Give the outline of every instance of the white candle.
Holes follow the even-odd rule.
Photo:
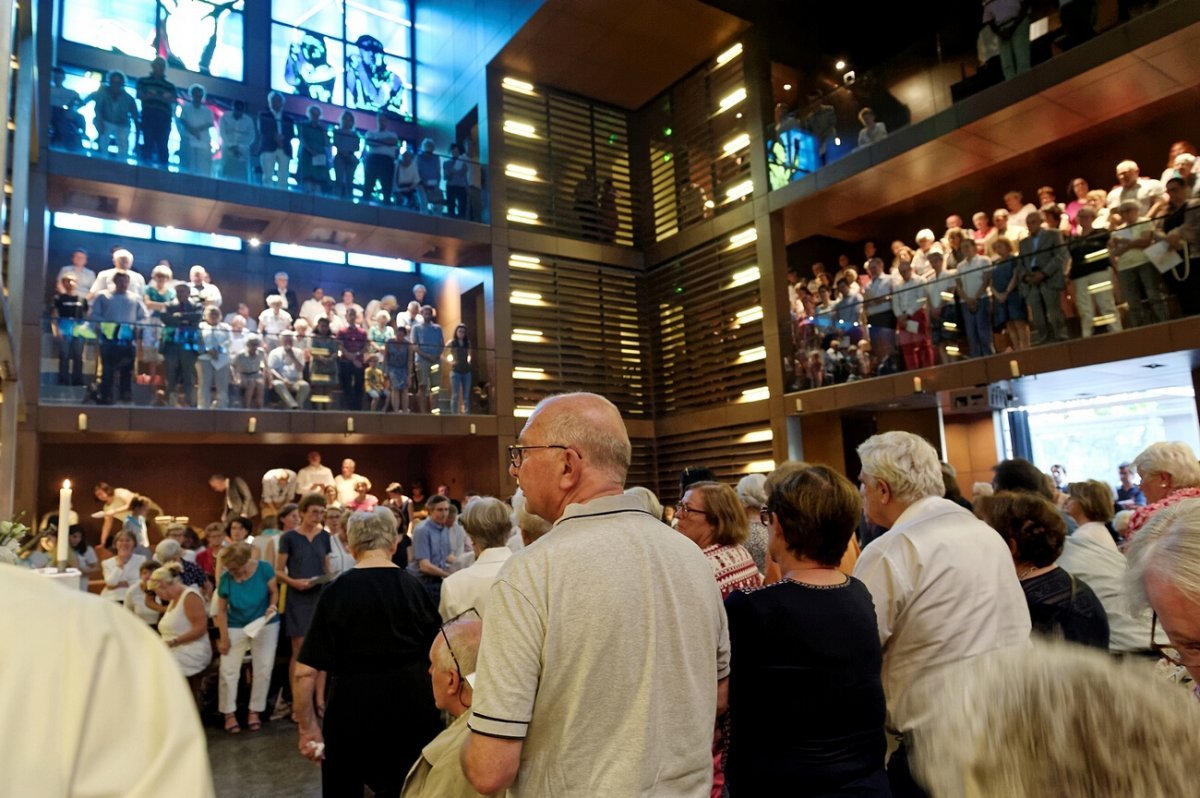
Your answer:
[[[88,417],[86,413],[79,413],[77,421],[78,431],[82,432],[86,432],[88,428]]]
[[[60,567],[65,568],[68,559],[69,549],[69,526],[72,492],[69,480],[65,480],[60,491],[60,495],[57,530],[57,560]]]
[[[1018,378],[1021,376],[1019,362],[1015,359],[1010,361],[1009,365],[1010,367],[1010,373],[1012,378]]]
[[[257,420],[256,417],[249,417],[247,431],[250,434],[254,434],[256,431]]]
[[[922,393],[922,381],[920,377],[913,377],[913,389],[914,393]]]
[[[355,432],[355,423],[353,417],[348,417],[346,421],[346,430],[347,434]]]

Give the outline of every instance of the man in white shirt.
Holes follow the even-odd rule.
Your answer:
[[[501,501],[492,497],[479,497],[465,508],[460,519],[469,536],[476,560],[469,567],[452,573],[442,581],[439,611],[444,621],[453,618],[473,608],[483,617],[488,593],[502,566],[513,553],[506,544],[511,532],[511,517],[508,507]]]
[[[273,348],[278,345],[280,333],[292,328],[292,316],[283,307],[285,301],[283,296],[276,294],[271,294],[267,299],[268,308],[261,313],[258,320],[259,331],[264,338],[267,346]]]
[[[141,298],[145,289],[145,279],[141,274],[131,270],[134,259],[133,254],[126,249],[117,249],[112,254],[113,267],[102,271],[97,275],[87,297],[90,303],[101,293],[111,292],[114,286],[112,280],[117,273],[126,273],[129,278],[128,292]]]
[[[1116,170],[1117,185],[1108,193],[1107,206],[1110,210],[1117,210],[1123,201],[1136,200],[1139,205],[1139,216],[1148,216],[1151,207],[1165,194],[1165,187],[1156,179],[1141,177],[1138,164],[1131,160],[1124,160],[1117,165]]]
[[[278,516],[278,511],[283,505],[296,500],[298,476],[296,472],[285,468],[273,468],[264,473],[261,482],[262,487],[261,498],[261,513],[264,520]]]
[[[280,334],[280,346],[272,350],[268,356],[268,364],[271,386],[289,409],[296,409],[306,405],[310,392],[310,386],[303,378],[304,366],[302,353],[294,349],[295,337],[293,331],[287,330]]]
[[[245,101],[235,99],[232,112],[222,114],[218,127],[221,139],[221,154],[222,176],[226,179],[249,182],[250,176],[250,151],[256,135],[255,121],[245,114]]]
[[[874,601],[884,658],[882,677],[888,709],[888,729],[894,735],[903,735],[928,719],[906,716],[899,710],[907,690],[919,679],[936,675],[937,668],[1003,649],[1029,645],[1031,622],[1025,598],[1003,538],[967,510],[943,497],[944,485],[938,454],[927,441],[909,432],[892,431],[872,436],[857,449],[862,466],[860,477],[866,518],[889,530],[863,550],[853,574],[866,585]],[[907,768],[907,753],[901,744],[889,763],[889,779],[896,796],[917,795]]]
[[[934,365],[929,327],[925,281],[914,273],[909,262],[902,259],[899,264],[899,280],[891,297],[892,308],[896,318],[896,333],[906,370],[911,370]]]
[[[619,410],[600,395],[579,393],[553,396],[538,404],[511,450],[510,472],[524,490],[529,510],[555,524],[550,532],[511,558],[489,593],[469,735],[462,752],[463,770],[476,791],[489,795],[508,790],[509,796],[657,796],[705,798],[712,792],[712,728],[726,702],[729,653],[728,624],[710,566],[697,546],[647,513],[639,497],[622,494],[632,452]]]
[[[928,255],[928,262],[932,269],[925,284],[925,290],[932,343],[937,362],[942,363],[949,362],[945,349],[949,345],[957,341],[959,336],[956,327],[958,322],[955,306],[956,280],[957,274],[955,270],[944,268],[945,259],[941,251],[931,250]],[[946,323],[951,325],[948,329]]]
[[[190,297],[192,303],[201,306],[214,306],[220,309],[222,302],[222,296],[218,287],[211,282],[210,276],[203,265],[193,265],[189,271]]]
[[[993,354],[990,305],[988,294],[991,264],[988,259],[977,254],[977,245],[973,239],[964,238],[962,245],[963,259],[957,271],[958,285],[963,316],[963,323],[967,336],[970,356],[975,357]]]
[[[325,295],[323,290],[320,286],[316,286],[312,290],[311,296],[303,302],[299,310],[299,317],[305,319],[311,327],[315,327],[317,319],[325,314],[323,307],[322,301]]]
[[[313,492],[323,492],[325,487],[334,485],[334,475],[328,467],[321,464],[321,456],[319,452],[314,450],[307,453],[307,465],[298,471],[296,477],[296,493],[300,497]]]
[[[342,461],[340,474],[334,478],[333,483],[337,490],[339,504],[345,506],[357,499],[356,485],[361,482],[368,481],[364,476],[356,474],[356,464],[354,460],[347,458]]]

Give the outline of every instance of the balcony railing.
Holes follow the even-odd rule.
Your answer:
[[[793,289],[797,296],[782,334],[785,385],[794,392],[957,362],[969,358],[1008,352],[1200,314],[1200,248],[1185,239],[1200,223],[1199,205],[1089,238],[1069,237],[1065,243],[1041,247],[1022,242],[1020,253],[956,264],[950,251],[941,257],[953,267],[932,272],[926,253],[919,253],[906,269],[926,275],[907,281],[895,276],[868,274],[856,280],[846,272],[831,276],[829,288],[816,279]],[[1143,241],[1149,235],[1150,247],[1125,249],[1128,241]]]
[[[346,202],[395,207],[399,209],[486,223],[489,217],[487,193],[485,189],[486,163],[437,153],[417,154],[414,142],[400,142],[413,151],[413,164],[418,171],[416,183],[397,184],[398,174],[405,165],[401,160],[370,156],[363,140],[355,154],[338,152],[330,128],[325,128],[326,145],[316,150],[302,149],[302,138],[290,139],[291,155],[277,160],[264,157],[257,145],[225,146],[213,127],[210,145],[206,148],[183,147],[174,131],[168,143],[169,157],[165,163],[148,157],[143,132],[134,126],[108,127],[101,136],[91,115],[85,116],[72,106],[52,108],[49,138],[53,150],[182,174],[322,196]]]
[[[250,334],[233,335],[227,330],[216,331],[193,320],[181,325],[172,319],[152,319],[149,323],[122,324],[70,318],[56,312],[43,318],[40,403],[61,405],[114,404],[153,408],[254,409],[288,411],[406,412],[442,414],[494,414],[495,359],[491,350],[471,348],[466,370],[460,368],[450,347],[428,346],[426,358],[418,353],[418,344],[374,343],[375,334],[359,358],[347,353],[337,337],[303,336],[292,348],[295,358],[279,354],[280,369],[270,354],[280,347],[279,335],[252,335],[259,342],[248,356]],[[427,373],[429,405],[422,401]]]

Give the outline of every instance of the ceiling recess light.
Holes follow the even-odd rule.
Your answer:
[[[751,227],[734,234],[729,238],[729,248],[734,249],[757,241],[757,232],[755,228]]]
[[[510,208],[507,212],[507,217],[508,221],[516,222],[526,224],[537,224],[539,219],[538,214],[532,211],[514,208]]]
[[[736,43],[725,51],[718,55],[716,59],[716,65],[720,67],[731,61],[743,52],[743,45],[740,43]]]
[[[788,91],[792,90],[793,86],[789,83],[785,83],[784,85],[783,83],[783,90]]]
[[[538,177],[538,173],[535,168],[512,163],[508,163],[505,168],[505,172],[506,176],[527,181],[536,181]]]
[[[843,60],[838,60],[835,65],[835,68],[839,71],[843,71],[846,67],[846,62]]]
[[[502,80],[501,84],[503,88],[511,91],[531,96],[535,94],[535,88],[532,83],[515,78],[506,76]]]
[[[251,247],[258,247],[261,243],[260,239],[255,237],[251,237],[248,242]]]
[[[731,187],[727,193],[727,199],[731,201],[745,197],[752,193],[754,188],[752,180],[746,180]]]
[[[503,126],[504,132],[514,135],[532,139],[537,137],[535,127],[531,124],[510,119],[505,119]]]
[[[719,112],[723,112],[739,104],[745,100],[747,96],[747,90],[743,87],[739,87],[719,101]]]
[[[749,146],[750,140],[748,133],[741,133],[728,141],[722,146],[723,152],[727,155],[731,155]]]

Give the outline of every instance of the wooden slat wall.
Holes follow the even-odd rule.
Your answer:
[[[630,440],[632,445],[632,459],[631,466],[626,482],[626,486],[640,486],[647,487],[657,493],[656,487],[658,479],[655,438],[635,438]]]
[[[509,210],[514,209],[536,212],[538,221],[527,229],[625,245],[634,245],[634,221],[642,210],[631,184],[628,125],[625,111],[539,87],[532,95],[503,89],[503,120],[532,125],[535,137],[531,138],[505,131],[505,168],[511,165],[534,168],[538,176],[531,181],[504,174]],[[594,168],[597,183],[611,180],[612,207],[582,202],[577,195],[589,168]],[[510,225],[523,229],[528,226],[510,219]]]
[[[685,434],[660,437],[657,441],[658,487],[657,493],[664,505],[677,502],[680,498],[678,486],[679,473],[687,466],[705,466],[713,470],[718,480],[734,486],[739,479],[749,473],[748,466],[755,465],[755,472],[764,472],[772,457],[772,444],[769,438],[764,440],[760,433],[769,429],[769,424],[765,421],[757,424],[735,426],[716,430],[702,430]]]
[[[655,408],[658,415],[740,401],[744,391],[766,386],[765,354],[760,351],[764,344],[758,277],[752,270],[756,267],[756,248],[752,243],[731,250],[728,239],[721,239],[652,270],[647,279],[650,306],[647,319],[651,328],[656,372]],[[743,352],[759,349],[756,360],[741,356]],[[747,316],[745,312],[758,308],[757,320]],[[741,274],[742,284],[734,286],[735,275]]]
[[[579,390],[592,391],[606,395],[627,417],[651,416],[649,376],[645,367],[648,354],[647,331],[639,311],[640,283],[639,274],[596,264],[538,255],[539,264],[510,260],[511,306],[513,331],[514,407],[533,407],[540,399],[558,392]],[[538,379],[520,376],[520,369],[542,369]],[[523,331],[541,332],[540,340],[530,341]]]
[[[720,101],[745,84],[742,55],[738,55],[721,66],[708,62],[647,106],[643,111],[648,132],[649,184],[641,189],[647,195],[652,222],[653,240],[660,241],[694,223],[721,213],[750,198],[728,199],[729,189],[750,179],[750,149],[748,144],[730,153],[724,152],[724,145],[746,131],[746,118],[737,116],[745,110],[745,101],[720,112]]]

